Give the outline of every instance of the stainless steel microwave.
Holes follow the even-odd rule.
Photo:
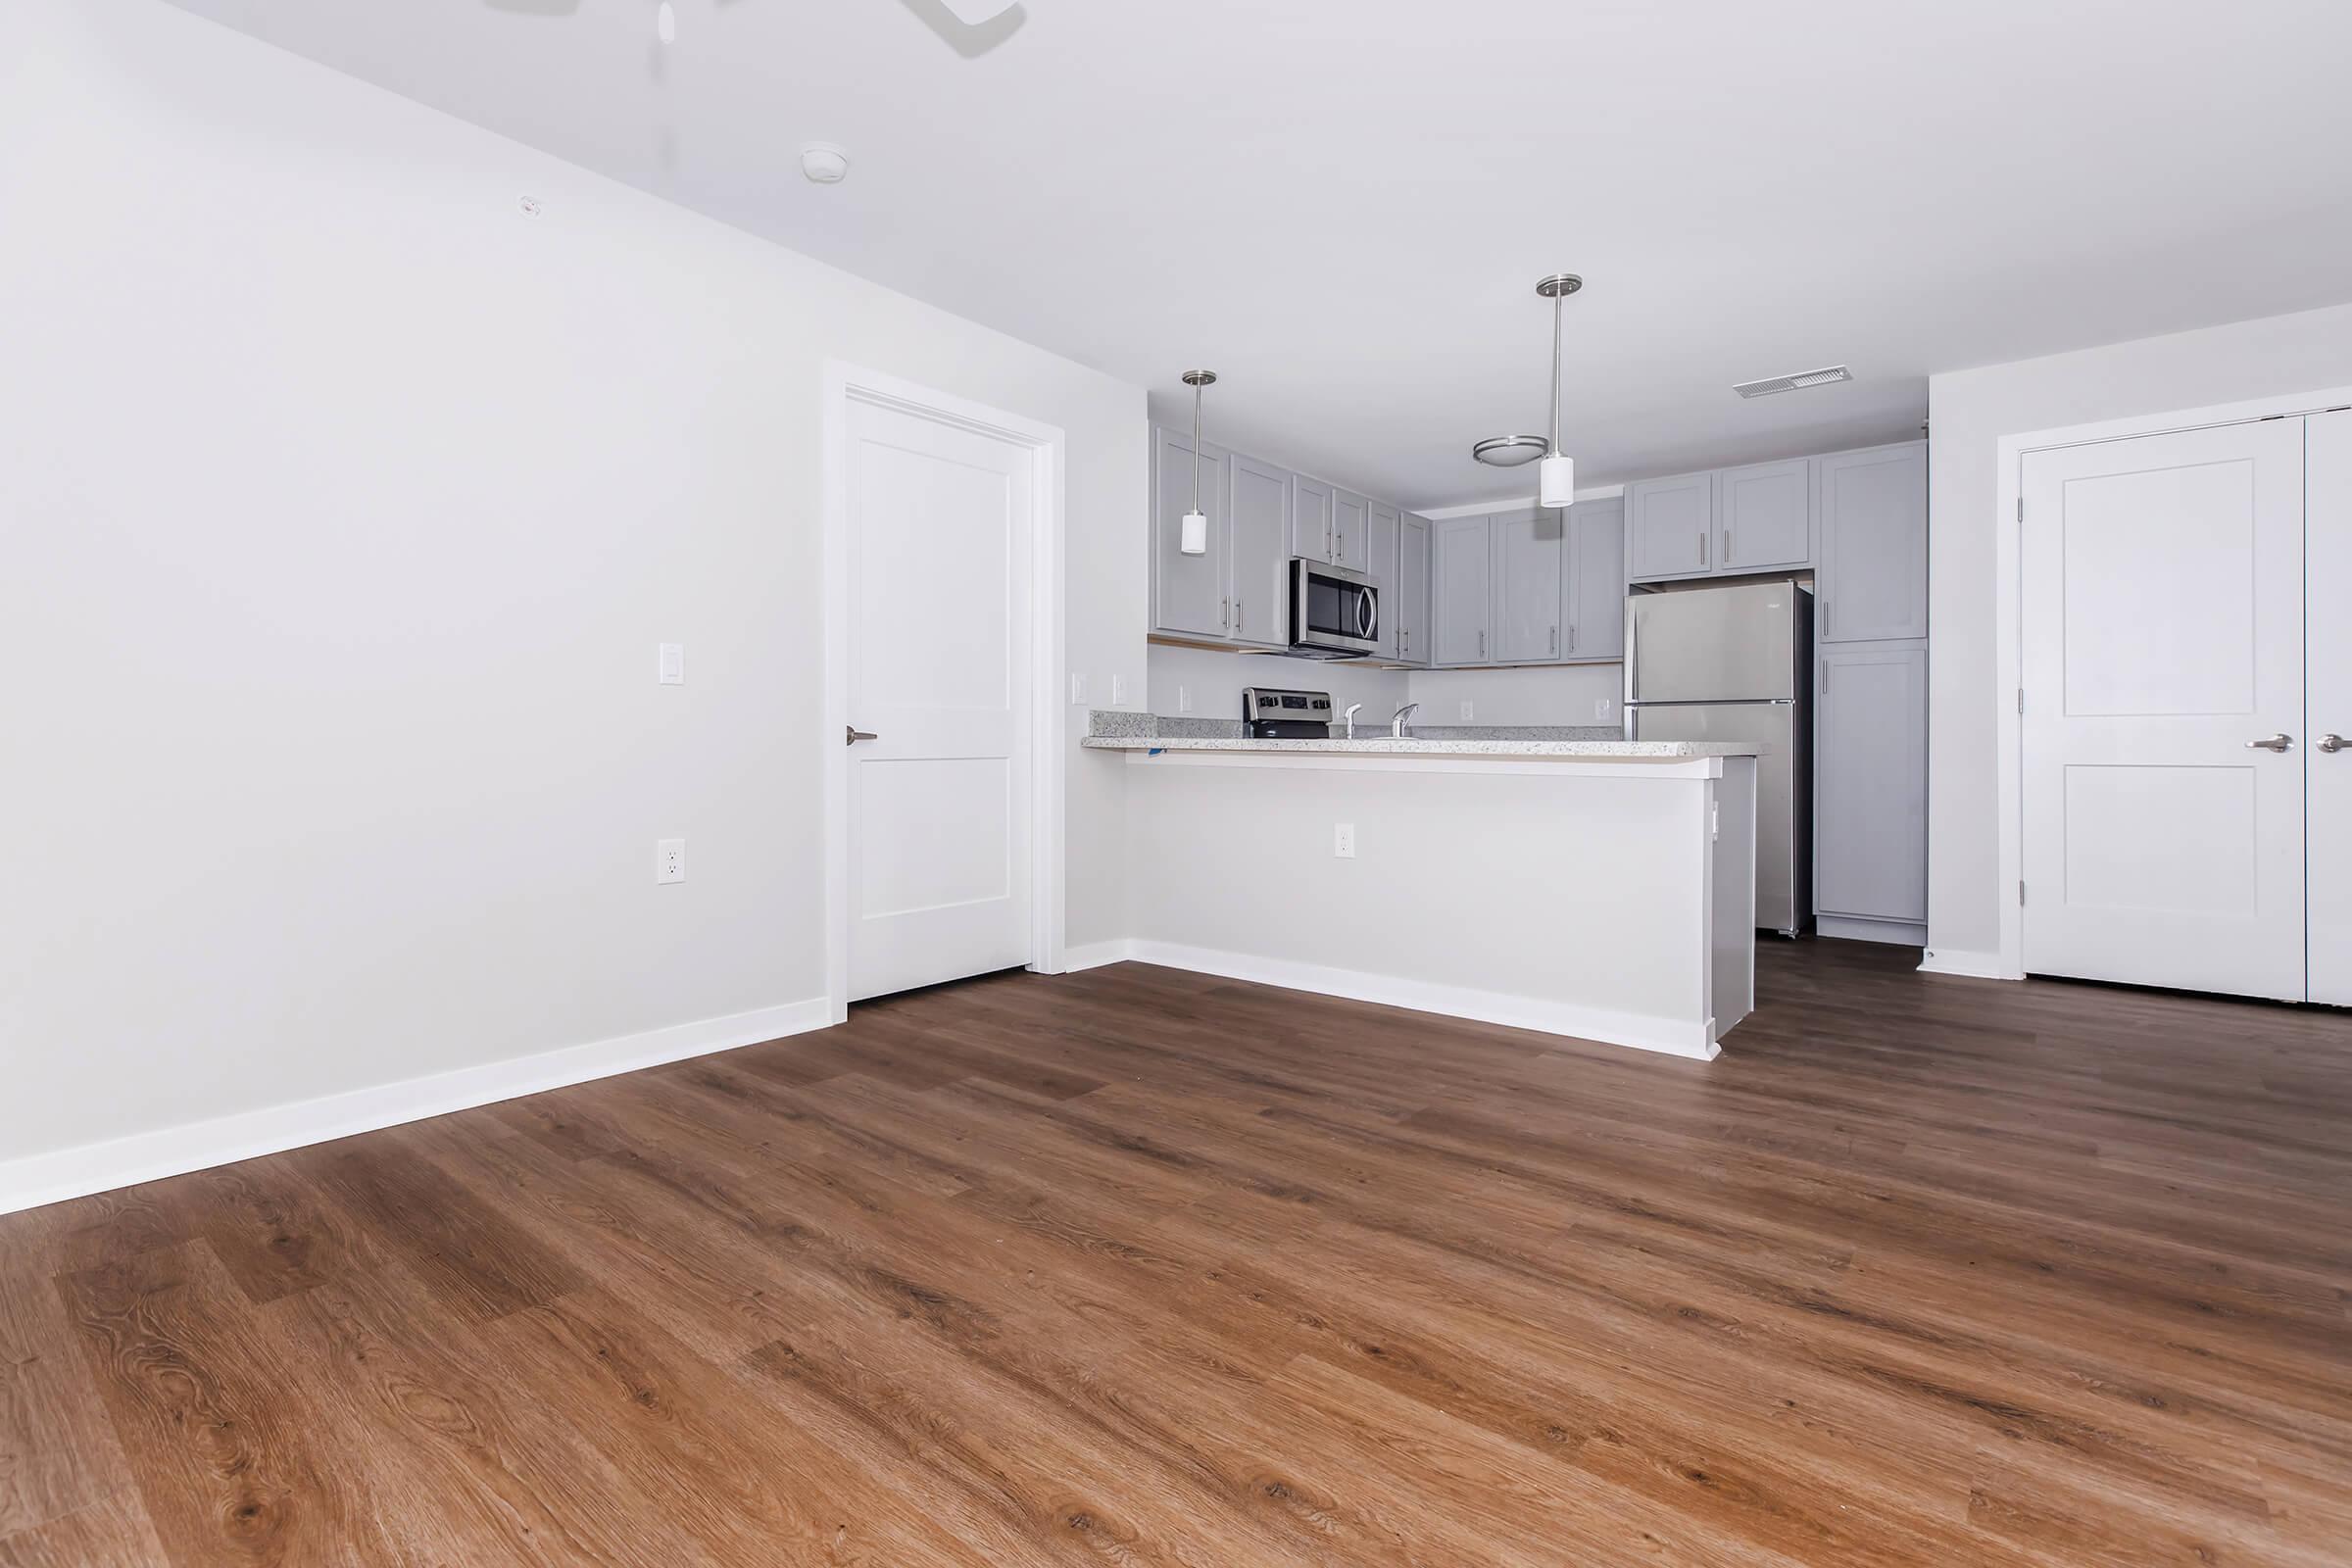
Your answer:
[[[1362,658],[1379,653],[1380,609],[1377,586],[1362,573],[1297,557],[1291,563],[1291,650],[1298,657],[1332,660]]]

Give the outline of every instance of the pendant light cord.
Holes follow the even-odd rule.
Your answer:
[[[1200,479],[1201,456],[1200,451],[1200,441],[1202,385],[1197,381],[1194,386],[1196,403],[1194,428],[1194,457],[1193,462],[1194,476],[1192,512],[1200,514]]]
[[[1548,455],[1559,456],[1561,448],[1560,438],[1561,416],[1560,411],[1562,361],[1562,311],[1563,297],[1555,292],[1553,297],[1554,309],[1554,331],[1551,399],[1551,428]]]

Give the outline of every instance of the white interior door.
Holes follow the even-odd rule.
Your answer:
[[[845,465],[849,603],[847,689],[852,729],[872,735],[849,745],[848,831],[849,982],[853,1001],[1032,961],[1031,564],[1034,507],[1032,449],[915,413],[851,401]]]
[[[2309,996],[2314,1002],[2352,1006],[2352,410],[2312,416],[2307,422],[2307,603],[2310,607],[2307,668],[2307,721],[2313,744],[2304,751],[2308,784]]]
[[[2305,996],[2303,691],[2303,421],[2239,424],[2029,454],[2024,465],[2023,582],[2025,959],[2030,971],[2286,999]]]

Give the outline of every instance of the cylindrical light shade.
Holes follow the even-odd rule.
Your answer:
[[[1188,512],[1181,516],[1179,549],[1181,554],[1195,557],[1205,554],[1207,546],[1207,519],[1204,514],[1197,510]]]
[[[1574,489],[1574,460],[1566,455],[1554,453],[1542,459],[1539,465],[1539,505],[1544,508],[1562,508],[1572,504]]]

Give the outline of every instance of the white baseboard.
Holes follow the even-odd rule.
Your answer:
[[[1816,934],[1825,938],[1854,940],[1922,948],[1926,946],[1926,926],[1919,923],[1822,914],[1816,916]]]
[[[2017,979],[2022,977],[2007,972],[1998,953],[1936,948],[1926,950],[1919,972],[1987,979]]]
[[[1075,972],[1130,959],[1135,956],[1135,943],[1129,939],[1115,939],[1065,949],[1062,972]]]
[[[229,1115],[0,1162],[0,1214],[247,1159],[522,1096],[825,1027],[833,1020],[830,1002],[818,998]]]
[[[1686,1021],[1300,962],[1140,939],[1127,944],[1125,956],[1140,961],[1263,984],[1635,1048],[1704,1060],[1719,1055],[1711,1022]]]

